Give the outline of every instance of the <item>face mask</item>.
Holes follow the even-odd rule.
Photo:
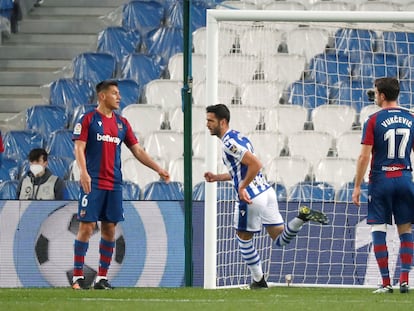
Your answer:
[[[44,167],[42,165],[38,164],[34,164],[30,165],[30,170],[34,175],[35,176],[36,176],[44,171]]]

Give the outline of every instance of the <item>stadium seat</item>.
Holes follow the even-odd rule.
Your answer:
[[[87,52],[79,54],[75,57],[72,63],[73,71],[73,78],[88,81],[95,85],[100,82],[104,80],[110,79],[114,77],[116,73],[116,65],[117,65],[115,57],[110,54],[106,53],[92,52]]]
[[[20,160],[19,162],[16,158],[4,157],[3,158],[1,163],[2,177],[6,180],[14,180],[19,178],[20,174]],[[6,171],[9,176],[8,178],[4,175]]]
[[[76,160],[73,160],[69,167],[69,176],[68,180],[77,181],[81,180],[80,179],[80,173]]]
[[[287,197],[288,202],[313,202],[311,203],[320,202],[333,202],[335,198],[335,191],[333,187],[327,183],[307,182],[301,182],[291,187],[288,193],[288,199]]]
[[[333,185],[336,190],[338,189],[346,183],[354,180],[356,169],[356,160],[348,158],[331,157],[327,157],[321,159],[314,167],[313,171],[316,182],[326,182]]]
[[[132,201],[136,201],[140,199],[141,191],[140,186],[131,182],[124,181],[122,185],[122,190],[123,200]]]
[[[238,196],[236,192],[232,183],[227,181],[221,181],[217,182],[217,200],[220,201],[233,201],[238,200]],[[192,197],[194,201],[204,201],[205,199],[205,181],[204,181],[197,183],[193,188],[193,195]]]
[[[28,129],[37,131],[41,133],[46,137],[51,133],[57,130],[63,129],[67,127],[68,120],[66,112],[66,108],[62,106],[48,105],[36,105],[29,107],[26,111],[26,128]]]
[[[232,102],[232,100],[236,99],[236,94],[238,91],[238,86],[233,83],[229,81],[218,81],[218,101],[229,106]],[[206,82],[202,81],[194,85],[193,92],[193,97],[194,105],[206,107]]]
[[[12,178],[11,178],[9,170],[3,167],[0,167],[0,183],[4,181],[12,180]]]
[[[280,103],[280,100],[284,94],[285,84],[284,82],[273,81],[269,81],[257,80],[258,81],[247,82],[241,86],[241,104],[249,106],[255,106],[267,108],[271,108]]]
[[[395,3],[377,0],[371,0],[363,2],[358,5],[357,6],[357,10],[360,11],[369,11],[367,12],[376,11],[386,11],[384,12],[398,11],[400,10],[400,6]]]
[[[182,85],[182,80],[156,79],[154,79],[147,84],[145,88],[145,102],[150,105],[158,105],[162,106],[164,110],[183,106],[182,105],[181,93]]]
[[[200,82],[206,80],[206,56],[203,54],[194,54],[194,52],[191,56],[192,60],[191,69],[192,67],[192,74],[194,83]],[[184,80],[183,71],[183,53],[177,53],[170,58],[168,64],[169,78],[172,80]]]
[[[300,1],[274,1],[274,2],[264,5],[263,9],[266,10],[302,10],[300,11],[307,10],[307,6]]]
[[[224,29],[226,28],[220,30],[219,36],[220,38],[219,51],[219,55],[224,55],[230,53],[234,47],[236,38],[236,33],[230,29]],[[193,32],[193,43],[194,53],[202,54],[206,54],[206,27],[202,27]],[[238,43],[239,46],[239,41]],[[238,39],[239,40],[239,36]]]
[[[265,167],[276,157],[278,157],[283,149],[285,149],[286,140],[286,136],[280,132],[266,131],[257,131],[249,132],[247,135],[254,148],[255,153]]]
[[[7,180],[0,183],[0,200],[15,200],[16,198],[16,194],[18,182],[17,180]]]
[[[359,113],[364,106],[373,104],[368,98],[367,91],[373,88],[373,79],[365,79],[363,80],[354,78],[351,80],[344,80],[339,82],[334,86],[329,87],[329,95],[330,103],[335,104],[343,105],[347,105],[352,107]]]
[[[299,105],[309,109],[312,109],[321,105],[328,104],[328,88],[326,84],[319,83],[312,79],[306,79],[302,80],[299,80],[292,83],[289,88],[289,93],[288,104]]]
[[[204,131],[206,128],[206,108],[201,106],[197,106],[193,105],[191,109],[192,111],[192,132]],[[169,118],[170,124],[171,129],[177,131],[184,132],[184,115],[181,107],[177,107],[171,111]]]
[[[94,99],[95,90],[95,86],[88,81],[69,78],[62,78],[56,80],[51,83],[49,87],[50,91],[50,104],[53,105],[63,106],[67,107],[68,111],[71,111],[78,106],[92,103]]]
[[[355,10],[355,6],[353,3],[334,0],[336,1],[320,1],[314,2],[312,3],[310,8],[309,9],[313,11],[350,11]]]
[[[183,156],[184,147],[183,144],[183,133],[171,130],[161,130],[152,132],[148,137],[145,142],[146,151],[152,156],[162,158],[166,160],[168,164],[172,160]]]
[[[121,78],[126,79],[131,79],[138,83],[140,90],[140,94],[141,94],[146,84],[152,80],[160,78],[162,70],[159,61],[156,57],[138,53],[130,53],[124,60],[121,70]]]
[[[398,61],[398,65],[403,65],[405,60],[410,54],[414,53],[414,33],[410,32],[405,32],[383,31],[382,35],[381,48],[385,53],[396,54]]]
[[[191,31],[193,31],[200,27],[206,26],[206,9],[211,6],[208,2],[201,0],[193,1],[190,7],[191,11]],[[183,28],[183,1],[170,1],[170,3],[166,8],[165,25],[171,27]]]
[[[350,51],[351,72],[352,76],[356,77],[359,79],[374,79],[383,77],[387,76],[392,77],[398,77],[398,71],[397,56],[394,54],[378,52],[370,53],[372,52]]]
[[[68,127],[69,129],[73,129],[75,125],[80,119],[83,115],[97,108],[97,104],[86,104],[84,105],[80,105],[75,108],[74,108],[69,121]]]
[[[351,51],[365,51],[372,52],[376,50],[377,35],[374,31],[366,29],[341,28],[336,31],[334,36],[335,38],[335,46],[336,50],[344,53],[348,53]]]
[[[168,62],[171,56],[177,53],[183,52],[183,32],[181,28],[167,27],[160,27],[160,28],[150,31],[145,38],[145,45],[147,49],[147,53],[150,55],[157,55],[161,57],[161,65],[165,68],[168,64]]]
[[[311,164],[304,157],[296,156],[291,156],[287,157],[283,156],[277,156],[265,167],[264,171],[267,177],[268,181],[273,182],[282,183],[286,187],[287,191],[294,185],[298,183],[306,180],[310,177],[311,169]]]
[[[122,164],[121,168],[123,176],[123,180],[127,182],[131,182],[140,186],[141,190],[147,184],[151,182],[158,181],[160,180],[160,176],[156,172],[145,166],[141,163],[135,158],[131,155],[132,156],[126,158],[122,160]],[[155,159],[160,166],[166,168],[167,166],[164,159],[156,158]]]
[[[352,194],[354,189],[354,182],[349,182],[345,184],[342,187],[336,191],[335,200],[337,202],[345,202],[349,203],[353,202],[352,198]],[[361,185],[361,191],[360,202],[363,203],[368,203],[368,183],[364,182]]]
[[[80,192],[80,186],[79,181],[69,180],[65,180],[65,186],[64,199],[67,200],[79,200]]]
[[[51,171],[54,175],[58,176],[63,179],[67,178],[69,174],[70,163],[71,164],[73,160],[70,158],[57,156],[53,155],[49,155],[48,158],[48,166]]]
[[[351,69],[349,61],[349,56],[343,53],[334,53],[330,52],[328,53],[321,53],[314,56],[310,61],[309,68],[310,76],[318,83],[327,83],[330,85],[334,85],[340,81],[344,80],[348,80],[351,72]]]
[[[174,181],[184,182],[184,157],[178,157],[180,158],[173,159],[170,163],[168,170],[170,174],[170,179]],[[205,159],[202,157],[192,157],[192,185],[196,184],[204,180],[204,173],[206,172],[205,165]]]
[[[122,116],[126,118],[129,122],[131,126],[133,131],[141,133],[145,138],[150,132],[155,131],[160,129],[161,124],[163,120],[163,112],[160,106],[151,105],[143,104],[138,104],[134,105],[130,105],[126,107],[122,110]]]
[[[273,55],[264,57],[264,63],[263,67],[265,79],[269,81],[282,81],[287,85],[301,78],[303,72],[305,68],[306,62],[306,58],[301,55],[296,55],[284,53],[281,53]]]
[[[51,133],[48,140],[46,149],[49,155],[61,157],[69,158],[73,160],[75,159],[74,150],[74,143],[72,140],[72,130],[62,129],[63,130],[58,130]]]
[[[4,148],[5,150],[3,154],[4,157],[9,157],[17,159],[19,161],[24,161],[27,157],[30,151],[34,148],[43,148],[45,144],[45,137],[39,132],[31,130],[13,130],[5,133],[3,139]]]
[[[336,149],[338,157],[345,158],[350,158],[356,160],[360,154],[362,133],[361,131],[349,131],[343,133],[337,137],[336,144]]]
[[[229,107],[231,115],[230,126],[233,129],[243,133],[247,133],[256,130],[260,124],[261,120],[263,124],[265,110],[252,106],[234,105]]]
[[[141,38],[140,34],[136,31],[127,29],[123,27],[117,26],[109,26],[103,30],[98,34],[97,51],[103,53],[108,53],[113,55],[117,61],[118,69],[123,62],[123,59],[128,55],[134,52],[138,51],[141,43]]]
[[[224,55],[220,57],[218,65],[220,69],[219,74],[219,80],[229,81],[234,84],[239,86],[245,83],[253,80],[255,73],[258,68],[259,63],[257,57],[252,55],[246,55],[238,53],[239,54],[230,54]]]
[[[303,130],[308,117],[308,111],[305,107],[296,105],[277,105],[271,108],[267,108],[264,116],[265,128],[266,130],[280,132],[287,135],[291,133],[297,132]]]
[[[356,121],[356,113],[355,109],[349,106],[343,105],[326,105],[326,104],[314,108],[311,113],[311,119],[313,123],[314,130],[319,131],[323,131],[331,133],[333,135],[334,139],[344,132],[351,130]]]
[[[138,104],[140,100],[140,88],[138,84],[135,80],[129,79],[117,79],[119,91],[120,91],[121,99],[119,111],[123,109],[127,106],[134,104]]]
[[[305,157],[314,167],[320,159],[325,158],[332,147],[332,143],[333,139],[332,135],[327,132],[323,132],[313,131],[307,130],[309,131],[302,131],[290,134],[288,137],[289,156],[300,156]]]
[[[308,62],[314,55],[324,52],[326,47],[328,44],[329,33],[327,29],[312,27],[300,27],[291,30],[287,33],[286,40],[288,51],[291,54],[303,55]]]
[[[283,42],[285,33],[281,31],[274,27],[267,27],[263,25],[257,25],[253,24],[252,26],[241,33],[240,38],[240,49],[243,54],[252,55],[258,56],[271,55],[278,53],[279,45]]]
[[[143,190],[143,200],[160,201],[168,200],[169,201],[184,201],[184,186],[182,182],[172,181],[167,184],[163,181],[155,181],[157,182],[152,182],[146,185]]]
[[[192,142],[193,156],[196,157],[206,157],[206,135],[210,135],[211,134],[206,134],[206,129],[197,132],[193,132],[192,137]],[[217,158],[220,163],[221,161],[221,140],[217,139],[218,138],[213,137],[217,143]]]
[[[380,110],[380,106],[379,108],[376,104],[373,104],[365,106],[361,109],[359,118],[361,126],[363,126],[363,125],[370,115]]]
[[[137,30],[139,31],[143,38],[148,32],[158,28],[162,25],[165,15],[165,9],[163,5],[157,1],[146,1],[135,0],[127,2],[123,7],[122,10],[122,26],[126,28],[126,29]]]
[[[414,85],[413,81],[405,79],[406,80],[400,80],[400,92],[398,100],[399,105],[406,108],[410,109],[414,103],[414,98],[413,93],[414,95],[413,89],[414,91]]]

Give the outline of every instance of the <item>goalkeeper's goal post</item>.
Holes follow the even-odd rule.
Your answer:
[[[295,217],[299,206],[304,205],[324,211],[330,219],[330,225],[306,224],[293,242],[284,248],[272,247],[272,242],[263,232],[255,237],[256,247],[261,255],[268,283],[322,286],[376,286],[381,279],[371,247],[370,227],[366,225],[366,196],[362,198],[363,204],[359,209],[352,204],[351,195],[362,124],[367,116],[376,109],[368,93],[377,77],[396,76],[401,82],[400,104],[410,109],[414,103],[412,94],[414,63],[414,12],[309,11],[223,10],[207,10],[207,17],[205,101],[207,105],[222,103],[229,105],[231,113],[230,127],[242,132],[251,138],[256,153],[261,159],[267,179],[276,185],[280,211],[286,222]],[[204,288],[210,289],[225,286],[242,286],[251,282],[249,273],[239,254],[232,219],[234,197],[218,197],[218,185],[206,182],[205,209]],[[395,228],[389,225],[387,234],[390,271],[393,282],[398,282],[400,265],[398,257],[399,239]],[[217,146],[217,139],[206,132],[206,170],[224,172]],[[228,89],[236,89],[229,96]]]

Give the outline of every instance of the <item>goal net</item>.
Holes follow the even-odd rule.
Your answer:
[[[264,233],[255,237],[256,246],[261,256],[268,283],[285,284],[287,275],[292,277],[292,284],[323,286],[376,286],[381,279],[372,250],[370,227],[366,225],[367,184],[364,184],[361,208],[352,204],[353,181],[359,152],[362,125],[367,116],[377,109],[370,94],[375,78],[388,76],[397,77],[401,85],[399,104],[410,109],[414,103],[411,74],[414,67],[414,12],[380,12],[208,10],[206,46],[207,70],[205,101],[209,104],[223,103],[229,106],[231,113],[230,127],[242,132],[250,138],[257,154],[264,166],[264,173],[277,190],[280,210],[286,223],[295,217],[299,206],[306,205],[325,212],[331,221],[326,227],[311,223],[305,225],[297,237],[286,247],[278,249]],[[204,287],[241,286],[251,282],[249,273],[239,254],[232,220],[234,197],[223,200],[217,197],[217,184],[206,183],[205,232],[205,260]],[[387,236],[391,277],[397,283],[400,269],[398,256],[399,240],[395,226],[389,226]],[[206,132],[206,170],[223,172],[215,137],[210,137]]]

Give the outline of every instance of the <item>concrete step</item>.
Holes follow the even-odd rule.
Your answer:
[[[43,4],[38,8],[34,8],[36,9],[40,9],[48,7],[103,7],[116,7],[129,2],[129,0],[86,0],[88,1],[82,0],[70,0],[72,1],[64,0],[45,0]]]
[[[2,86],[40,86],[51,82],[61,77],[62,77],[62,73],[53,71],[0,71],[0,82]]]
[[[22,21],[20,25],[19,32],[21,33],[34,34],[32,33],[41,34],[96,34],[103,29],[107,27],[102,20],[97,18],[93,18],[89,19],[84,17],[68,17],[66,18],[52,18],[30,19],[26,19]]]
[[[51,60],[65,60],[72,59],[79,54],[87,51],[91,51],[88,45],[61,44],[35,45],[22,44],[17,47],[12,45],[0,45],[0,59],[7,59],[11,60],[26,59]]]
[[[96,47],[97,43],[97,34],[60,34],[39,34],[17,33],[7,39],[5,39],[3,44],[13,45],[20,44],[68,44],[77,44],[88,45]]]
[[[40,60],[32,59],[28,60],[24,59],[19,60],[13,59],[0,59],[0,70],[6,69],[10,71],[13,71],[25,69],[30,69],[53,70],[60,70],[63,68],[71,65],[72,61],[71,59],[65,60]]]
[[[58,7],[49,7],[41,7],[34,10],[30,13],[30,17],[35,17],[42,16],[40,17],[49,16],[103,16],[107,14],[116,9],[116,6],[112,7],[84,7],[86,6],[78,7],[72,6]]]
[[[0,86],[0,98],[3,97],[14,97],[19,96],[28,97],[41,98],[42,96],[42,91],[41,87],[37,86]]]
[[[14,96],[12,97],[0,97],[0,102],[1,112],[4,113],[10,113],[8,114],[18,113],[24,111],[28,108],[34,105],[47,104],[41,97],[35,98],[31,97],[27,97],[19,96],[21,97]]]

